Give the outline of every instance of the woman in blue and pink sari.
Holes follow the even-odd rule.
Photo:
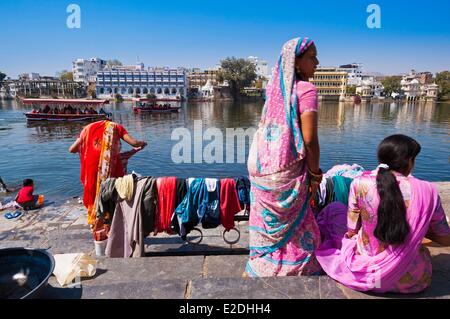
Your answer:
[[[450,230],[435,184],[417,179],[410,174],[421,148],[415,140],[405,135],[392,135],[383,140],[378,149],[378,158],[380,165],[373,171],[366,172],[351,183],[348,208],[341,203],[331,203],[318,215],[318,221],[323,238],[323,242],[316,252],[317,258],[324,270],[328,275],[346,286],[359,291],[414,293],[422,291],[431,284],[432,266],[429,251],[421,244],[424,237],[444,246],[450,246]]]
[[[312,77],[318,64],[316,47],[310,38],[295,38],[285,43],[270,82],[267,87],[267,97],[259,126],[252,143],[248,160],[248,167],[251,184],[251,211],[249,224],[250,254],[246,269],[246,275],[253,277],[310,275],[321,271],[313,253],[320,243],[320,233],[309,203],[309,194],[316,190],[322,176],[319,164],[320,153],[317,132],[317,89],[307,80]]]

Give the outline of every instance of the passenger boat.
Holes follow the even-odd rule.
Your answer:
[[[162,104],[158,104],[158,101],[162,101],[161,100],[145,98],[133,98],[133,109],[134,113],[170,113],[179,112],[182,106],[175,106],[169,103]]]
[[[78,108],[81,110],[93,107],[97,110],[97,108],[109,103],[107,100],[94,100],[72,99],[22,99],[21,102],[25,105],[32,105],[35,109],[30,112],[24,113],[28,122],[70,122],[93,121],[103,120],[108,118],[112,115],[106,112],[101,108],[97,114],[55,114],[36,111],[36,108],[41,109],[46,107],[53,108],[57,107],[58,109],[70,106],[73,108]]]

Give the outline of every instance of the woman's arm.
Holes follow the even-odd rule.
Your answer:
[[[80,138],[76,138],[78,139],[70,146],[69,151],[71,153],[77,153],[79,150]]]
[[[144,147],[148,144],[144,141],[139,141],[137,140],[129,134],[128,133],[123,136],[123,140],[129,144],[130,145],[134,147]]]
[[[305,112],[301,114],[301,127],[306,154],[306,160],[309,170],[314,173],[319,173],[320,169],[320,150],[318,136],[318,116],[317,112]]]
[[[447,247],[450,247],[450,229],[445,212],[443,208],[441,199],[442,198],[438,197],[438,203],[430,221],[429,229],[425,237],[440,245]]]

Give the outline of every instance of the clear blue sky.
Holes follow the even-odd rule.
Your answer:
[[[71,62],[76,58],[100,57],[105,59],[116,58],[127,64],[134,64],[138,57],[148,66],[178,66],[206,68],[218,64],[220,59],[229,56],[245,57],[255,55],[269,62],[272,67],[282,45],[286,40],[299,35],[312,37],[316,41],[322,66],[330,66],[361,61],[367,71],[376,71],[386,74],[405,73],[412,69],[435,72],[450,68],[450,0],[417,1],[357,0],[326,1],[312,0],[253,1],[173,0],[169,1],[117,0],[0,0],[0,70],[15,78],[19,73],[32,72],[51,75],[63,69],[71,69]],[[81,7],[81,29],[69,29],[66,25],[66,7],[73,2]],[[381,7],[381,29],[369,29],[366,24],[367,16],[366,7],[374,2]]]

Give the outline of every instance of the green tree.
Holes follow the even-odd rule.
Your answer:
[[[357,94],[356,93],[356,85],[349,85],[351,86],[347,86],[346,89],[346,94],[351,95]]]
[[[401,81],[402,77],[400,76],[389,76],[391,77],[386,77],[385,79],[381,81],[383,86],[384,86],[384,91],[386,95],[386,96],[390,96],[393,93],[401,93]]]
[[[227,81],[229,85],[231,93],[234,99],[237,99],[242,89],[247,86],[251,85],[252,81],[256,80],[256,68],[255,64],[248,60],[242,58],[228,57],[221,61],[221,69],[218,71],[217,78],[219,82]]]
[[[118,66],[122,66],[123,65],[122,62],[116,59],[112,59],[107,61],[107,67],[110,68]]]
[[[62,81],[73,81],[73,72],[67,71],[68,70],[63,70],[60,74],[59,76]]]
[[[439,87],[439,91],[438,98],[441,99],[450,99],[450,71],[444,71],[436,74],[436,80],[435,78],[436,83]]]
[[[6,78],[6,74],[0,71],[0,87],[2,83],[5,78]]]

